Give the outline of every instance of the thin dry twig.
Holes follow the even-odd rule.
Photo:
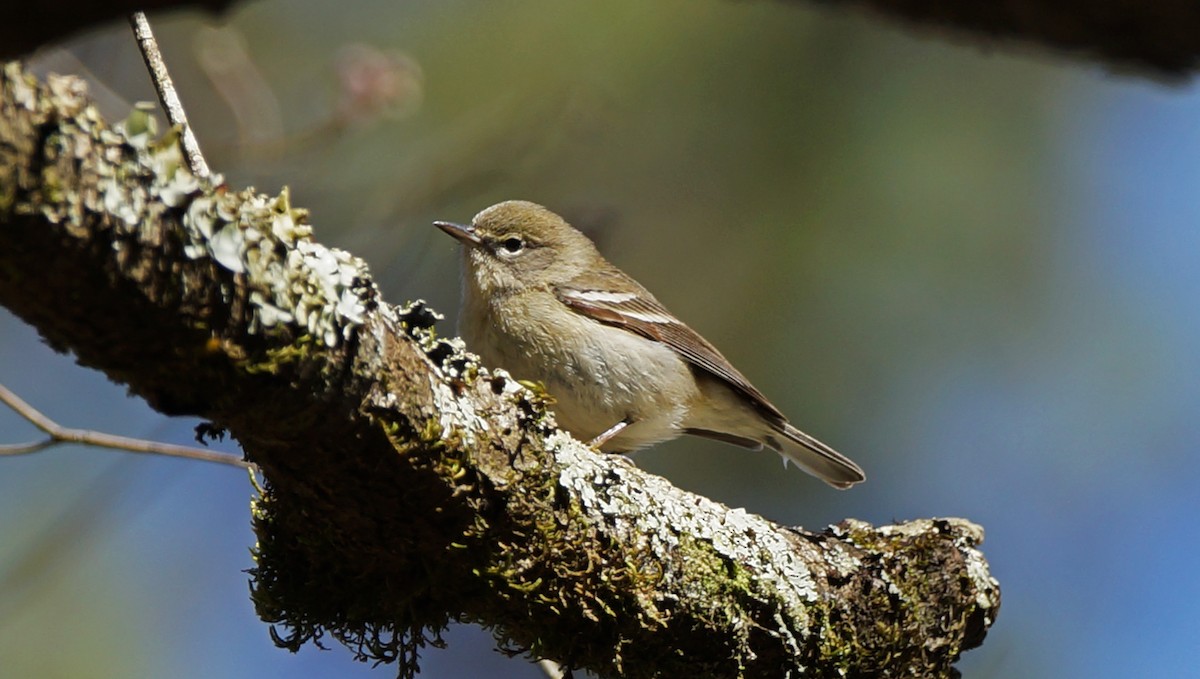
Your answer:
[[[190,126],[184,109],[169,74],[164,60],[147,18],[143,12],[136,12],[130,15],[130,21],[135,37],[168,120],[172,126],[178,126],[181,132],[180,142],[189,168],[194,175],[202,180],[210,178],[211,172]]]
[[[47,439],[25,443],[11,444],[0,444],[0,456],[11,456],[34,453],[61,444],[74,443],[138,453],[168,456],[229,465],[254,471],[254,465],[234,455],[184,446],[168,444],[80,429],[62,427],[26,402],[4,386],[0,384],[0,400],[47,435]]]

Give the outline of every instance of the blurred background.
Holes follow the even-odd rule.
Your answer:
[[[566,3],[417,0],[401,3],[252,2],[223,17],[151,16],[209,162],[232,186],[290,187],[294,204],[310,208],[318,239],[365,257],[390,301],[424,298],[449,315],[442,332],[451,333],[458,296],[456,245],[429,225],[433,219],[468,220],[481,208],[508,197],[541,201],[593,235],[605,253],[724,351],[796,423],[859,461],[869,483],[838,493],[794,470],[782,473],[777,456],[685,439],[640,454],[636,462],[686,488],[783,522],[817,529],[848,516],[879,523],[929,516],[963,516],[986,527],[985,553],[1003,589],[1003,610],[983,647],[966,653],[959,666],[967,678],[1195,677],[1200,645],[1197,515],[1200,511],[1200,365],[1200,96],[1194,85],[1169,87],[1029,50],[987,50],[891,27],[866,16],[772,3],[678,0]],[[354,663],[343,648],[276,650],[247,597],[250,484],[235,468],[74,448],[0,460],[0,674],[6,677],[390,677],[394,669]],[[0,380],[63,424],[187,444],[197,421],[163,418],[102,377],[45,348],[32,329],[0,311]],[[87,75],[110,120],[124,118],[132,101],[154,99],[128,29],[123,23],[38,54],[39,68]],[[497,653],[487,630],[459,625],[446,634],[450,649],[425,653],[422,677],[541,677],[535,665]],[[32,427],[0,411],[2,443],[37,438]]]

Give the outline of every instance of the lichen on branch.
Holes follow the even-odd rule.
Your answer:
[[[420,303],[402,308],[384,302],[361,259],[320,245],[306,217],[286,199],[194,180],[180,161],[170,132],[158,138],[144,119],[109,127],[88,103],[82,84],[66,78],[39,83],[13,64],[0,77],[0,302],[35,326],[52,345],[103,371],[163,412],[195,414],[234,435],[265,476],[251,515],[258,539],[252,576],[253,599],[278,644],[289,649],[334,637],[365,659],[395,662],[402,675],[415,673],[418,653],[452,620],[480,623],[494,631],[502,647],[612,677],[947,676],[960,653],[981,643],[999,608],[999,591],[978,548],[983,532],[965,520],[927,519],[882,528],[851,520],[819,533],[786,527],[683,491],[616,456],[599,455],[557,429],[546,398],[466,354],[459,340],[437,336],[435,314]]]

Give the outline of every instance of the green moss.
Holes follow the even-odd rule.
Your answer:
[[[287,345],[269,348],[259,357],[254,359],[244,358],[235,361],[235,365],[249,374],[263,374],[278,375],[283,373],[285,368],[290,368],[300,364],[305,364],[311,361],[313,353],[324,349],[316,347],[312,336],[305,334],[297,338]]]

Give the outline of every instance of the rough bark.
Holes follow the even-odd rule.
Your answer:
[[[417,651],[453,619],[492,627],[503,646],[611,676],[771,677],[776,676],[946,676],[960,653],[981,643],[999,608],[999,591],[979,550],[982,530],[963,520],[933,519],[877,528],[851,519],[817,534],[785,527],[682,491],[618,458],[595,453],[556,430],[542,398],[464,353],[458,340],[439,339],[431,329],[435,315],[420,304],[401,309],[383,302],[361,259],[317,244],[303,212],[280,198],[202,184],[187,174],[172,134],[157,140],[139,115],[110,128],[89,105],[81,82],[62,77],[39,83],[10,63],[0,80],[0,302],[35,326],[51,345],[104,372],[163,412],[195,414],[232,433],[267,480],[253,509],[258,539],[252,582],[256,607],[282,647],[295,648],[329,634],[366,657],[397,662],[403,675],[414,671]]]
[[[1190,0],[958,0],[815,0],[821,4],[855,6],[875,14],[899,20],[926,33],[941,33],[953,40],[986,48],[1038,50],[1067,55],[1119,72],[1134,73],[1162,79],[1178,79],[1192,75],[1200,64],[1200,4]],[[5,21],[0,21],[0,58],[12,58],[100,23],[118,20],[132,12],[172,8],[201,8],[219,13],[235,0],[116,0],[100,3],[76,0],[63,3],[18,2],[6,10]],[[815,5],[814,0],[787,0],[796,4]]]

